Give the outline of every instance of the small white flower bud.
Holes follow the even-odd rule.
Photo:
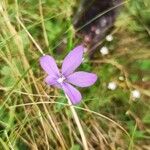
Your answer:
[[[107,41],[111,42],[113,40],[113,36],[111,35],[107,35],[106,38]]]
[[[104,46],[104,48],[103,46],[100,50],[100,53],[103,55],[107,55],[109,52],[108,48]]]
[[[133,90],[131,93],[132,98],[134,99],[138,99],[142,96],[141,95],[140,91],[136,90]]]
[[[115,90],[117,88],[117,84],[115,82],[111,82],[109,83],[107,88],[111,90]]]

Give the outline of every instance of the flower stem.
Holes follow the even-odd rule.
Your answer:
[[[65,94],[66,97],[70,106],[71,111],[72,113],[77,126],[82,139],[84,150],[89,150],[88,147],[86,138],[82,127],[80,121],[76,112],[73,105],[72,104],[68,96]]]

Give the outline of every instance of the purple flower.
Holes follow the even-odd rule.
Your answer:
[[[82,98],[81,94],[80,93],[76,88],[71,85],[74,85],[80,87],[87,87],[92,85],[96,82],[97,78],[97,77],[95,74],[81,71],[75,72],[74,72],[76,69],[82,62],[84,48],[81,44],[81,46],[78,46],[71,51],[65,58],[62,64],[62,68],[59,72],[59,70],[54,59],[50,56],[48,55],[44,55],[44,56],[40,58],[40,64],[41,66],[48,75],[45,79],[45,81],[48,85],[52,85],[56,87],[61,88],[70,99],[72,103],[72,104],[76,104],[80,102]]]

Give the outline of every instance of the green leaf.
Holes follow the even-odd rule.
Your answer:
[[[74,145],[69,149],[72,150],[81,150],[80,146],[78,145]]]

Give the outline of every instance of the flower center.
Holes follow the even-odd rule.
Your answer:
[[[63,82],[66,78],[63,76],[61,76],[61,77],[57,79],[57,82],[61,84],[62,82],[63,84]]]

